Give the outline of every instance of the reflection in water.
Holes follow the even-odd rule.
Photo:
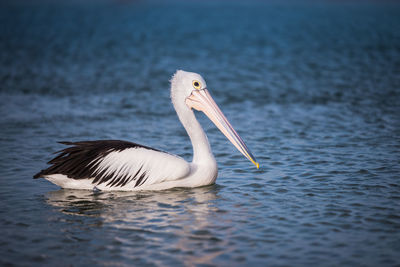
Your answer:
[[[218,199],[219,185],[191,189],[175,189],[159,192],[95,192],[84,190],[61,190],[50,192],[46,195],[48,203],[67,215],[73,215],[81,221],[83,216],[101,219],[95,225],[104,233],[118,229],[118,233],[124,233],[113,238],[119,245],[124,258],[130,259],[136,255],[144,257],[143,252],[150,259],[155,251],[170,251],[170,257],[176,257],[175,253],[179,252],[182,261],[188,264],[204,264],[209,263],[216,257],[225,252],[228,246],[218,234],[217,216],[218,210],[214,201]],[[88,220],[88,224],[94,228],[93,221]],[[157,261],[162,259],[154,258],[150,261]]]
[[[53,206],[59,208],[60,211],[66,214],[98,217],[106,206],[106,204],[100,198],[99,200],[97,195],[101,196],[99,192],[99,195],[94,192],[86,190],[67,190],[62,189],[50,192],[46,194],[47,202]]]

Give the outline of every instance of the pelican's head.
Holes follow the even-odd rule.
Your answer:
[[[202,76],[196,73],[181,71],[183,70],[178,70],[171,79],[171,98],[175,107],[183,106],[185,108],[198,110],[203,112],[219,129],[231,142],[236,148],[258,168],[259,168],[259,164],[246,145],[231,125],[210,95],[208,91],[206,83]]]

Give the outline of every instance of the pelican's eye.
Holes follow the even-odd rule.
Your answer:
[[[197,90],[200,90],[201,88],[201,83],[199,81],[195,80],[192,82],[193,87]]]

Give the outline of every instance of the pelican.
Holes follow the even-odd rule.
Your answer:
[[[231,125],[212,98],[207,88],[207,84],[200,74],[178,70],[171,79],[171,99],[180,121],[189,135],[193,149],[193,159],[191,163],[178,156],[146,146],[131,142],[116,140],[107,140],[72,142],[61,142],[59,143],[70,146],[58,152],[57,156],[48,162],[51,166],[34,175],[34,179],[42,177],[63,188],[75,189],[132,191],[137,190],[160,190],[178,187],[197,187],[209,185],[215,183],[218,171],[216,161],[213,155],[206,135],[196,118],[193,109],[204,112],[208,117],[241,153],[259,169],[259,164],[246,145]]]

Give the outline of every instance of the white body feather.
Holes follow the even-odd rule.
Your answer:
[[[135,175],[140,176],[145,173],[147,178],[142,185],[135,187],[137,180],[133,180],[122,186],[108,186],[106,182],[97,185],[93,182],[94,178],[86,179],[73,179],[61,174],[56,174],[45,176],[47,180],[63,188],[78,189],[86,189],[91,190],[95,188],[102,190],[133,191],[138,190],[161,190],[176,187],[194,187],[207,185],[215,183],[217,175],[217,166],[213,156],[209,161],[202,164],[190,163],[179,157],[174,155],[144,148],[130,148],[125,150],[112,152],[103,158],[98,158],[99,164],[96,170],[96,174],[106,170],[104,176],[112,174],[113,179],[120,179],[128,175]]]

